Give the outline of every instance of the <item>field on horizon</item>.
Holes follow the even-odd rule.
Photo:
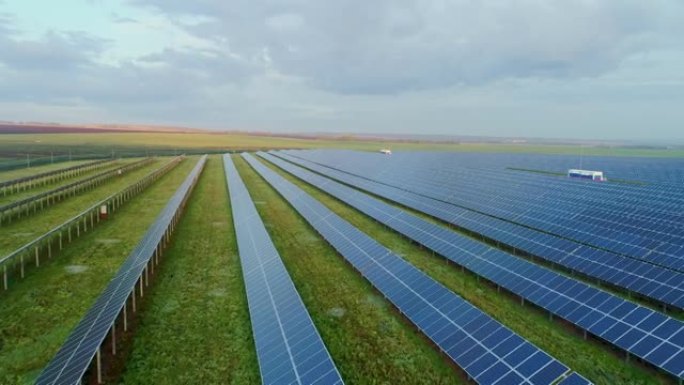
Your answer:
[[[370,151],[375,151],[387,147],[393,150],[478,152],[556,154],[614,156],[684,157],[684,149],[642,148],[523,143],[452,143],[381,140],[368,140],[351,137],[331,139],[323,137],[319,139],[309,139],[241,134],[209,133],[152,133],[148,132],[130,133],[103,133],[18,134],[0,134],[0,154],[7,152],[62,152],[73,151],[97,153],[155,150],[180,151],[185,150],[198,150],[215,151],[236,149],[242,150],[293,148],[340,148]]]

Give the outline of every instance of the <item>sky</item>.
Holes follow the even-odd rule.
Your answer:
[[[171,125],[248,131],[424,134],[601,139],[684,142],[684,2],[680,0],[355,0],[324,1],[308,0],[122,0],[0,0],[0,120],[75,123],[115,123]]]

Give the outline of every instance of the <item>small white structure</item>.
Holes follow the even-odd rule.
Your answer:
[[[386,155],[391,155],[392,153],[390,149],[382,148],[384,149],[380,149],[379,152]]]
[[[605,181],[607,180],[604,175],[602,171],[596,171],[576,169],[568,169],[568,177],[574,178],[587,179],[595,181]]]
[[[108,217],[108,205],[106,204],[102,205],[100,207],[99,213],[100,219],[107,219]]]

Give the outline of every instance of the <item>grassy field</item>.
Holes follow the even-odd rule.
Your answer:
[[[665,376],[657,376],[655,372],[626,361],[608,347],[594,341],[584,341],[580,335],[559,322],[549,320],[547,314],[530,306],[521,306],[516,299],[497,292],[495,288],[472,275],[464,272],[454,265],[445,263],[443,259],[411,243],[396,233],[390,231],[363,214],[321,191],[296,179],[269,163],[270,167],[301,187],[335,212],[384,245],[390,248],[422,270],[501,322],[597,384],[630,384],[634,385],[667,383]]]
[[[0,384],[30,384],[58,349],[73,328],[135,246],[161,209],[194,165],[195,159],[187,160],[159,180],[146,191],[122,207],[113,218],[77,239],[57,257],[46,263],[22,280],[13,285],[9,291],[0,294]]]
[[[476,152],[502,152],[523,153],[568,154],[579,155],[580,145],[538,145],[526,143],[438,143],[358,140],[358,138],[324,139],[307,139],[261,136],[240,134],[178,133],[85,133],[81,134],[62,133],[58,134],[3,134],[0,149],[21,149],[28,152],[40,150],[47,151],[71,148],[88,149],[89,152],[100,152],[154,149],[205,149],[209,150],[228,149],[299,148],[344,148],[375,151],[388,146],[394,150],[429,150]],[[583,146],[582,151],[584,155],[684,157],[684,149],[643,149],[620,147],[599,147]]]
[[[151,163],[107,182],[81,194],[77,197],[67,199],[44,209],[35,214],[15,220],[8,224],[4,223],[0,230],[3,235],[0,239],[0,255],[4,256],[33,239],[80,213],[97,202],[131,184],[153,170],[159,167],[169,159],[157,159]]]
[[[93,162],[93,160],[81,160],[79,161],[71,161],[61,162],[50,164],[33,167],[29,167],[13,170],[0,172],[0,182],[2,182],[10,180],[33,175],[45,172],[69,167],[81,164]]]
[[[437,351],[403,318],[389,304],[368,282],[339,256],[267,183],[240,158],[235,157],[234,161],[277,248],[311,316],[345,381],[351,384],[441,384],[466,383]]]
[[[122,378],[122,384],[256,384],[260,381],[241,271],[221,158],[216,155],[210,157],[175,234],[172,244],[165,254],[137,328],[132,351]]]

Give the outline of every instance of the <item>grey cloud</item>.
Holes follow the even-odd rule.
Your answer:
[[[8,27],[0,30],[0,68],[5,67],[0,74],[0,99],[7,102],[19,100],[37,103],[57,104],[64,103],[118,104],[137,103],[144,105],[167,103],[185,103],[194,98],[200,98],[207,89],[227,84],[243,83],[259,69],[253,65],[220,50],[192,49],[169,49],[134,60],[117,63],[104,62],[99,59],[111,42],[82,32],[68,31],[50,32],[37,39],[20,38],[11,25],[12,18],[8,16],[4,20]]]
[[[113,21],[120,24],[134,23],[138,23],[139,21],[133,18],[122,16],[116,13],[113,13],[110,15]]]
[[[0,39],[0,62],[12,68],[26,70],[40,70],[61,71],[71,68],[75,68],[91,64],[93,58],[103,51],[106,44],[105,40],[94,38],[80,32],[49,32],[41,40],[17,40],[5,37]]]
[[[198,37],[212,39],[218,44],[229,44],[230,48],[243,55],[253,56],[266,49],[275,68],[283,73],[304,78],[317,87],[342,93],[379,94],[462,85],[482,84],[505,78],[567,78],[597,76],[617,67],[626,56],[654,48],[660,43],[654,33],[664,16],[662,8],[653,5],[666,2],[610,1],[582,1],[542,2],[526,0],[504,2],[440,1],[401,1],[379,0],[370,2],[358,0],[339,2],[268,1],[256,3],[249,1],[202,1],[198,2],[147,0],[136,0],[137,4],[151,6],[174,17],[180,15],[200,15],[210,17],[211,21],[198,25],[182,26]]]

